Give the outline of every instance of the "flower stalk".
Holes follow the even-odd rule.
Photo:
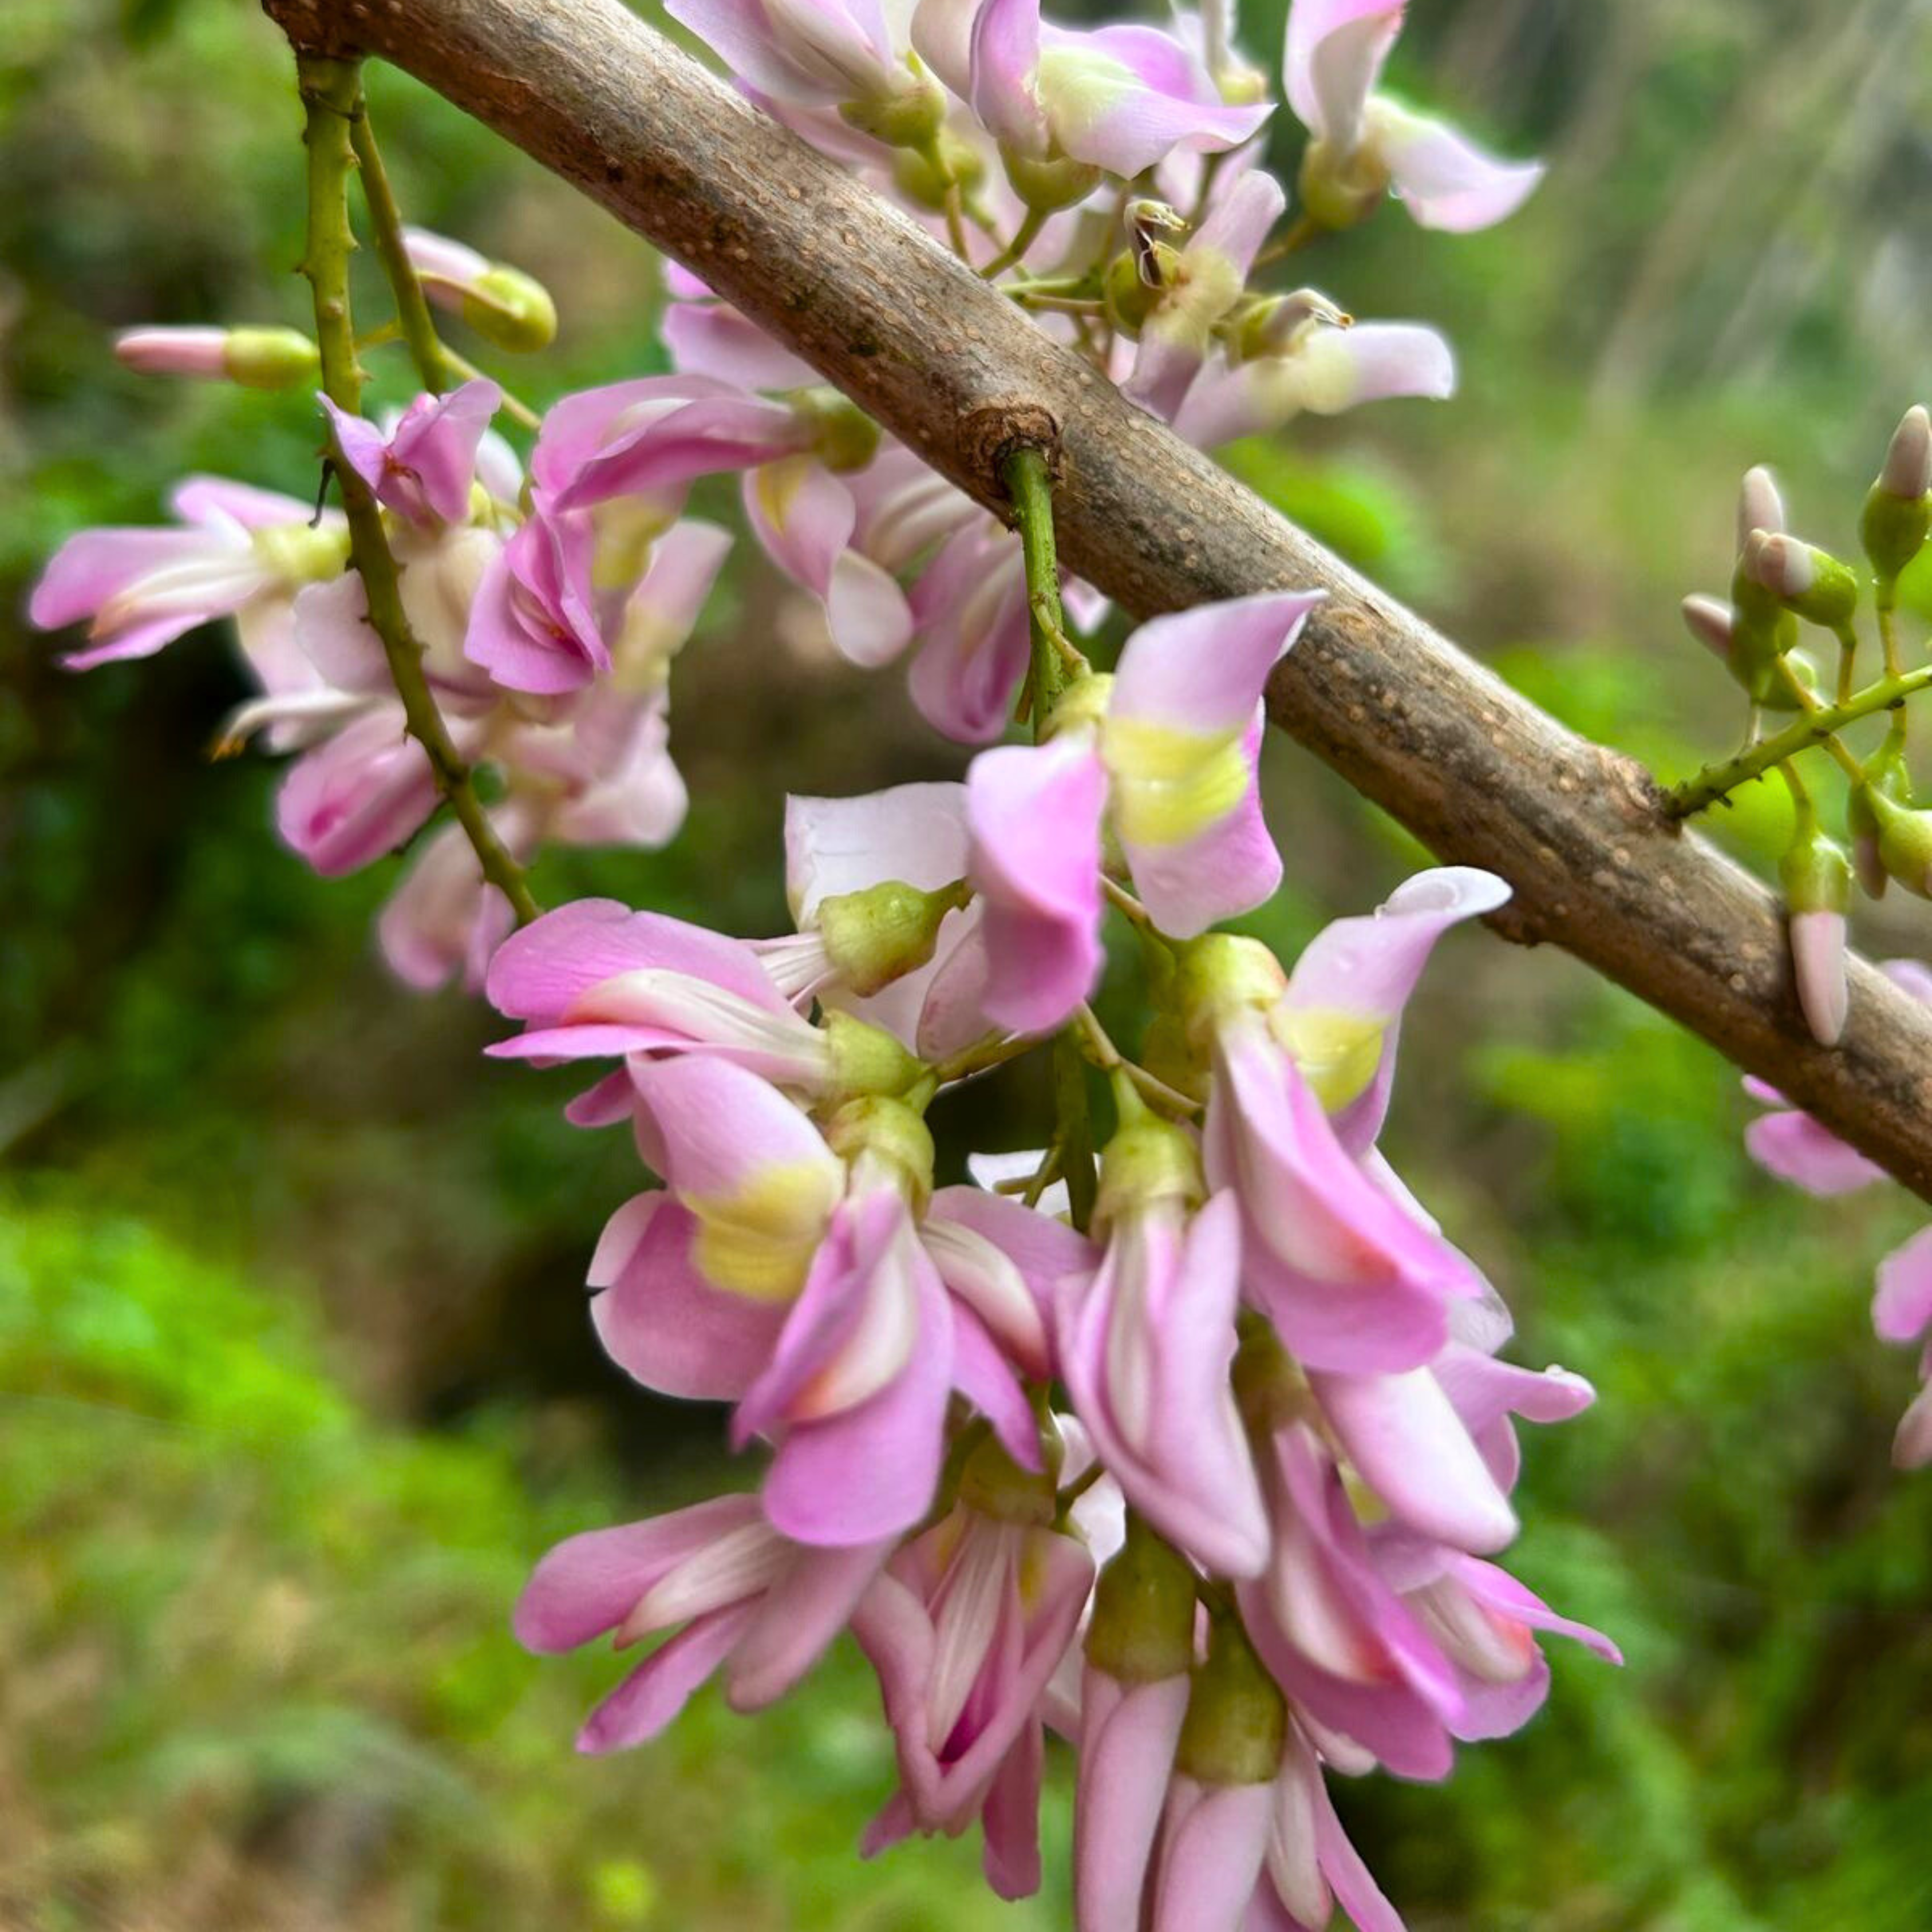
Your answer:
[[[398,570],[374,494],[338,449],[331,435],[331,458],[350,531],[352,561],[363,583],[370,626],[380,640],[410,732],[424,750],[439,793],[446,800],[472,847],[484,878],[502,892],[521,924],[536,918],[540,910],[520,866],[496,833],[477,794],[470,768],[457,751],[428,688],[421,650],[404,610]],[[340,410],[360,412],[362,384],[350,295],[348,264],[355,244],[348,214],[347,182],[357,163],[353,136],[363,113],[359,64],[354,61],[298,52],[298,77],[305,115],[304,140],[308,159],[308,233],[302,272],[310,284],[325,394]]]

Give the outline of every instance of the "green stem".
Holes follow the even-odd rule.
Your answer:
[[[1022,446],[1011,452],[1001,463],[1001,478],[1012,503],[1021,538],[1028,597],[1032,651],[1029,682],[1036,741],[1041,738],[1054,702],[1068,682],[1050,476],[1046,458],[1038,448]],[[1093,1137],[1079,1028],[1070,1024],[1054,1039],[1052,1059],[1057,1130],[1055,1141],[1068,1186],[1073,1226],[1084,1232],[1090,1222],[1097,1192]]]
[[[1666,807],[1670,816],[1682,818],[1700,811],[1798,753],[1821,742],[1833,746],[1842,765],[1851,757],[1836,741],[1834,734],[1860,720],[1898,705],[1932,684],[1932,665],[1880,680],[1844,703],[1808,710],[1796,722],[1720,764],[1710,766],[1672,790]]]
[[[1043,229],[1050,216],[1048,212],[1030,208],[1007,247],[978,272],[983,279],[992,280],[1022,260]]]
[[[536,917],[539,910],[520,867],[499,837],[476,794],[470,768],[455,749],[428,686],[421,646],[412,633],[401,601],[399,572],[384,530],[380,508],[368,484],[344,460],[331,437],[332,459],[350,530],[352,561],[363,582],[370,624],[382,644],[410,733],[425,751],[439,793],[448,802],[472,847],[484,877],[503,893],[521,924]],[[308,154],[308,236],[302,272],[310,284],[325,392],[345,413],[360,413],[363,377],[357,361],[349,283],[349,260],[356,245],[349,217],[346,188],[356,162],[351,132],[362,110],[358,62],[298,52],[298,74],[305,115],[304,140]]]
[[[407,252],[400,213],[382,160],[364,102],[358,93],[358,109],[349,126],[352,150],[360,169],[364,198],[370,214],[376,250],[394,296],[399,325],[425,390],[441,394],[448,386],[451,371],[424,292]]]
[[[1314,242],[1324,231],[1321,224],[1305,214],[1298,216],[1281,238],[1263,248],[1256,256],[1252,267],[1257,270],[1284,259]]]
[[[1887,678],[1895,680],[1904,676],[1894,603],[1881,598],[1876,604],[1876,614]]]

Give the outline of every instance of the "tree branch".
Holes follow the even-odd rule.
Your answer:
[[[1515,899],[1493,922],[1512,938],[1556,942],[1774,1084],[1923,1196],[1932,1201],[1932,1016],[1865,964],[1853,962],[1850,1022],[1837,1049],[1814,1044],[1798,1012],[1777,904],[1764,888],[1669,817],[1655,781],[1636,762],[1570,734],[1274,513],[1204,457],[1136,409],[912,223],[610,0],[264,0],[298,44],[356,46],[394,62],[530,153],[704,278],[981,502],[1004,512],[999,459],[1016,446],[1040,447],[1054,464],[1060,553],[1067,566],[1140,615],[1278,588],[1319,585],[1330,593],[1270,685],[1272,718],[1446,859],[1492,868],[1510,881]]]

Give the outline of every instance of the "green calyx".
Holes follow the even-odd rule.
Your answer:
[[[922,1066],[890,1032],[835,1009],[825,1013],[823,1024],[827,1039],[829,1069],[825,1094],[830,1103],[885,1102],[914,1086],[923,1072]],[[930,1136],[920,1121],[919,1131],[926,1148],[924,1160],[929,1186],[932,1156]],[[918,1123],[918,1116],[907,1110],[911,1119]]]
[[[291,589],[338,576],[350,558],[350,540],[347,531],[341,528],[292,523],[262,527],[251,532],[250,544],[257,558]]]
[[[1302,212],[1307,218],[1325,229],[1338,231],[1356,226],[1375,210],[1388,188],[1388,175],[1364,152],[1337,159],[1327,142],[1318,140],[1309,144],[1298,175],[1298,189]]]
[[[845,988],[859,997],[868,997],[903,976],[926,964],[932,957],[940,926],[948,914],[965,905],[971,896],[971,888],[962,880],[930,892],[896,880],[824,899],[818,909],[817,923],[829,958]]]
[[[842,119],[857,130],[897,149],[914,150],[929,146],[938,138],[945,120],[946,106],[944,92],[916,54],[906,55],[906,76],[879,96],[842,104],[838,111]]]
[[[1868,784],[1858,788],[1868,806],[1875,827],[1877,856],[1887,876],[1917,896],[1932,898],[1932,812],[1912,808]]]
[[[1030,1528],[1050,1528],[1058,1516],[1058,1481],[1064,1451],[1056,1430],[1047,1427],[1040,1432],[1042,1468],[1036,1474],[1019,1467],[993,1433],[988,1432],[970,1452],[960,1474],[957,1498],[961,1504],[1001,1522]]]
[[[1821,911],[1844,913],[1850,902],[1852,872],[1850,854],[1808,817],[1800,821],[1791,845],[1781,858],[1780,866],[1780,886],[1786,907],[1793,914]]]
[[[1244,1008],[1264,1012],[1280,999],[1287,981],[1278,961],[1262,942],[1238,935],[1210,932],[1179,947],[1172,998],[1191,1044],[1202,1046],[1220,1022]]]
[[[970,196],[985,180],[985,161],[980,151],[942,125],[929,142],[898,148],[892,158],[894,184],[902,196],[935,213],[944,210],[953,190]]]
[[[1225,1786],[1265,1783],[1273,1780],[1280,1769],[1286,1734],[1286,1710],[1284,1698],[1256,1654],[1237,1617],[1229,1614],[1215,1618],[1206,1659],[1195,1668],[1189,1703],[1176,1755],[1176,1769],[1206,1785]]]
[[[1106,270],[1102,292],[1107,315],[1118,328],[1131,338],[1136,337],[1161,298],[1161,286],[1148,282],[1132,253],[1124,251],[1113,260]],[[1173,251],[1166,248],[1164,252],[1171,256]]]
[[[1089,673],[1078,677],[1063,691],[1045,722],[1040,737],[1043,743],[1068,731],[1079,729],[1097,730],[1106,720],[1114,680],[1112,674]]]
[[[1304,1374],[1281,1342],[1271,1323],[1258,1314],[1246,1311],[1238,1318],[1238,1344],[1231,1376],[1237,1406],[1250,1432],[1258,1438],[1270,1436],[1304,1413],[1308,1388]]]
[[[1002,143],[1000,151],[1004,167],[1014,192],[1029,209],[1040,213],[1051,213],[1073,206],[1084,200],[1101,182],[1102,171],[1096,166],[1061,157],[1040,159],[1021,154]]]
[[[464,291],[461,310],[464,320],[486,340],[505,350],[520,354],[545,350],[555,340],[558,320],[554,300],[546,289],[532,276],[507,265],[494,264]]]
[[[1874,484],[1868,495],[1860,520],[1860,542],[1875,575],[1881,607],[1889,608],[1898,576],[1919,553],[1932,526],[1932,497],[1900,498],[1889,493],[1880,484]]]
[[[1199,1155],[1190,1136],[1175,1124],[1162,1119],[1142,1107],[1118,1129],[1102,1152],[1094,1224],[1102,1229],[1124,1214],[1170,1204],[1197,1207],[1206,1197]]]
[[[878,424],[836,388],[826,385],[790,392],[788,398],[795,415],[811,430],[812,452],[828,470],[846,473],[866,467],[876,454],[881,436]]]
[[[317,387],[320,374],[320,351],[316,344],[304,332],[287,327],[242,327],[228,330],[223,346],[223,367],[229,379],[242,386],[269,392]]]
[[[1136,1513],[1129,1512],[1125,1544],[1100,1574],[1084,1650],[1088,1662],[1122,1684],[1142,1684],[1173,1678],[1190,1670],[1195,1660],[1196,1578],[1186,1562]]]

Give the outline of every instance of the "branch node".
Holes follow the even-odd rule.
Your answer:
[[[1045,457],[1051,482],[1057,488],[1064,478],[1059,422],[1047,408],[1030,400],[1016,400],[982,404],[968,414],[960,425],[958,449],[982,494],[998,501],[1007,495],[1002,472],[1006,458],[1021,448],[1034,448]],[[1006,519],[1010,525],[1015,519],[1009,511]]]

